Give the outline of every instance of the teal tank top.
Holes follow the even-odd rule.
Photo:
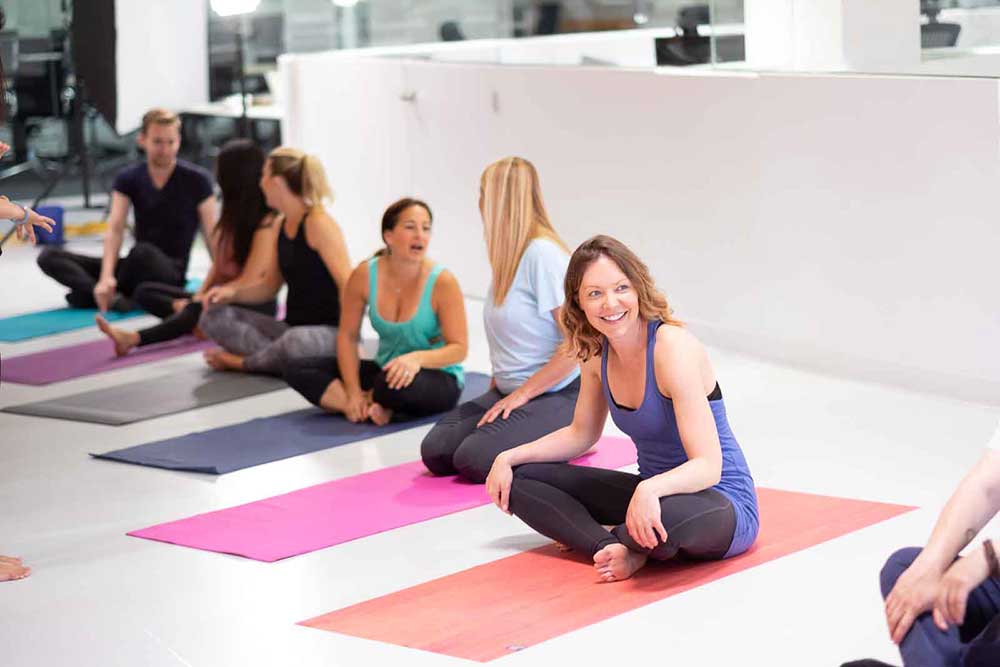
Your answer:
[[[435,282],[443,267],[436,264],[430,272],[415,315],[411,319],[400,322],[390,322],[381,318],[377,311],[377,296],[378,256],[368,260],[369,284],[369,302],[368,311],[370,323],[379,336],[379,343],[375,361],[381,368],[396,357],[415,351],[437,349],[444,346],[446,342],[441,332],[439,320],[432,307],[432,295]],[[459,388],[464,388],[464,372],[460,363],[439,369],[452,375],[456,378]]]

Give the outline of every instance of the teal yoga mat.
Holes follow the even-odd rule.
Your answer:
[[[94,318],[99,312],[95,309],[81,309],[64,307],[0,319],[0,342],[17,342],[43,336],[52,335],[94,326]],[[105,314],[107,320],[113,322],[144,315],[144,311],[134,310],[127,313],[110,312]],[[188,281],[186,288],[189,292],[197,290],[201,283],[201,279],[193,279]]]
[[[95,309],[80,309],[67,307],[31,313],[0,319],[0,342],[17,342],[34,338],[71,331],[94,326],[95,318],[99,311]],[[144,314],[140,309],[125,313],[110,312],[105,314],[106,318],[112,322],[135,317]]]

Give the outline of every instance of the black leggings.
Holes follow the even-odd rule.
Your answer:
[[[182,296],[170,297],[170,315],[154,326],[138,331],[140,341],[139,346],[154,344],[176,339],[193,331],[198,324],[203,308],[201,302],[191,302],[178,312],[173,313],[172,306],[172,298],[186,298]],[[273,317],[277,309],[276,302],[272,301],[261,304],[233,304],[234,306],[251,310]],[[166,290],[159,288],[170,287],[165,285],[150,283],[144,283],[136,290],[137,300],[148,286],[155,285],[159,292],[149,298],[160,298],[159,295],[169,294]],[[140,301],[140,303],[147,311],[156,313]],[[181,288],[171,288],[177,291]]]
[[[361,387],[364,391],[373,390],[372,398],[378,404],[394,412],[393,421],[401,421],[406,419],[431,415],[447,411],[457,404],[461,391],[454,375],[437,369],[421,369],[408,386],[401,389],[390,389],[386,380],[386,373],[373,361],[361,360],[359,371]],[[318,406],[322,395],[334,380],[341,379],[336,357],[313,357],[290,361],[285,371],[285,381],[313,404]]]
[[[630,536],[624,523],[628,506],[641,477],[625,472],[560,463],[534,463],[516,467],[510,492],[509,509],[536,531],[581,553],[593,555],[609,544],[621,543],[633,551],[648,554],[653,560],[668,560],[678,556],[698,560],[721,559],[728,551],[735,533],[736,517],[732,503],[723,493],[711,488],[696,493],[671,495],[660,499],[661,519],[668,536],[665,543],[658,537],[658,546],[653,549],[642,547]],[[604,525],[615,526],[610,532]]]
[[[44,273],[72,290],[66,298],[70,306],[81,308],[96,308],[93,292],[101,272],[101,258],[76,254],[52,246],[44,248],[36,261]],[[135,245],[125,258],[119,259],[115,271],[118,293],[130,298],[138,286],[145,282],[156,282],[183,287],[185,277],[180,263],[152,244],[143,242]]]

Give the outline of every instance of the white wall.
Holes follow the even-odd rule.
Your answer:
[[[1000,402],[1000,317],[995,256],[1000,243],[995,201],[1000,133],[996,80],[646,72],[579,68],[509,67],[351,59],[321,55],[282,62],[298,101],[286,121],[286,137],[323,157],[340,198],[333,211],[345,229],[355,260],[377,248],[380,211],[393,199],[410,194],[428,199],[437,214],[432,254],[455,271],[467,293],[482,296],[489,280],[477,207],[478,179],[485,164],[504,155],[520,154],[536,162],[556,226],[573,245],[596,233],[611,233],[631,245],[648,261],[679,312],[708,339],[809,366],[981,400]],[[402,91],[416,91],[415,103],[399,100]]]
[[[208,102],[207,17],[207,0],[118,0],[115,4],[117,37],[116,53],[117,63],[118,115],[116,129],[122,134],[139,128],[142,114],[152,106],[161,106],[176,109]]]

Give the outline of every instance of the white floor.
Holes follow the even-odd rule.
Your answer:
[[[302,407],[306,403],[289,389],[284,391],[119,428],[0,414],[0,553],[23,556],[35,573],[24,581],[0,584],[0,665],[7,667],[72,664],[76,667],[121,665],[218,667],[255,665],[460,664],[461,660],[295,626],[297,621],[517,552],[544,542],[517,520],[489,507],[459,513],[280,562],[268,564],[126,537],[127,530],[257,499],[417,458],[419,443],[427,427],[216,477],[157,470],[89,459],[89,454]],[[713,355],[731,419],[759,485],[921,506],[920,510],[502,658],[507,665],[597,664],[656,660],[655,664],[828,666],[861,656],[899,662],[883,626],[876,573],[894,548],[924,541],[940,506],[964,472],[979,456],[998,419],[996,408],[819,375],[713,349]],[[40,277],[31,248],[10,246],[0,260],[0,317],[62,305],[62,290]],[[0,386],[0,406],[86,390],[201,364],[199,357],[191,356],[40,388]],[[4,357],[95,338],[95,329],[0,346]],[[468,302],[473,337],[468,368],[489,368],[479,303]],[[99,252],[94,242],[77,247]]]

